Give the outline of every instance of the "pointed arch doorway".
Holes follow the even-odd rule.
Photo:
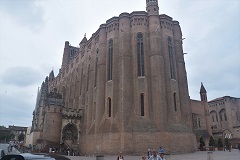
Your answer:
[[[76,125],[74,124],[69,124],[71,123],[67,124],[63,129],[62,134],[62,140],[64,144],[65,146],[66,144],[66,147],[71,149],[75,148],[75,147],[78,143],[78,130]]]

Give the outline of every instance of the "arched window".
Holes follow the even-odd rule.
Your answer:
[[[225,121],[227,121],[227,117],[225,112],[224,115]]]
[[[111,107],[112,109],[111,104],[111,98],[108,98],[108,116],[111,117]]]
[[[177,107],[176,98],[176,93],[175,91],[173,95],[174,101],[174,107],[175,111],[177,111]]]
[[[211,116],[212,114],[212,121],[215,122],[215,118],[216,118],[216,122],[218,122],[218,119],[217,112],[214,110],[213,109],[210,113]]]
[[[62,133],[62,139],[65,140],[71,140],[69,139],[73,140],[77,140],[78,138],[78,132],[77,128],[75,124],[70,124],[70,123],[68,124],[63,128]]]
[[[202,127],[201,126],[201,121],[199,117],[197,119],[198,128]]]
[[[143,76],[145,76],[144,69],[144,55],[143,40],[143,35],[142,33],[138,33],[137,36],[137,54],[138,70],[138,77]]]
[[[170,65],[170,69],[171,79],[175,79],[174,72],[174,60],[172,46],[172,41],[171,37],[168,37],[168,49],[169,53]]]
[[[112,70],[113,56],[113,41],[111,38],[109,41],[109,49],[108,64],[108,80],[112,80]]]
[[[144,93],[140,94],[140,98],[141,112],[141,116],[144,116],[144,94],[142,94]]]
[[[221,109],[219,113],[221,121],[223,121],[223,116],[224,118],[224,120],[227,121],[227,118],[226,111],[227,110],[223,109],[222,110]]]

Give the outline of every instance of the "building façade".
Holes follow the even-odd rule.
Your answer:
[[[33,123],[32,127],[33,139],[33,144],[37,147],[47,148],[54,147],[72,149],[84,154],[115,154],[120,151],[129,154],[144,154],[148,148],[157,148],[161,145],[167,152],[176,153],[197,151],[196,137],[192,129],[192,116],[182,44],[182,35],[179,23],[168,16],[163,14],[159,14],[158,0],[146,0],[146,11],[140,11],[129,13],[122,13],[118,16],[107,20],[105,24],[100,25],[99,29],[88,40],[85,36],[78,47],[73,47],[67,41],[65,43],[61,68],[58,75],[54,76],[53,70],[46,78],[38,92],[36,107],[33,114]]]

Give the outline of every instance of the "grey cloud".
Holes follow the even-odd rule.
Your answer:
[[[28,100],[22,98],[15,95],[13,96],[8,95],[8,93],[4,93],[0,95],[0,125],[4,125],[6,126],[11,125],[30,126],[31,124],[33,108],[33,106],[27,102]]]
[[[38,83],[39,83],[39,79],[41,82],[42,75],[41,77],[41,73],[37,70],[27,67],[14,67],[6,70],[4,74],[0,77],[2,77],[2,83],[10,85],[14,85],[19,87],[23,87],[32,85]]]
[[[43,26],[43,21],[44,23],[43,16],[43,11],[41,7],[42,6],[37,5],[37,0],[1,0],[0,3],[0,11],[2,11],[13,17],[17,22],[23,26],[27,26],[30,30],[36,31],[40,30]]]

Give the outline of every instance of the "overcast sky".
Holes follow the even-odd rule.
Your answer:
[[[6,125],[31,126],[32,117],[32,113],[35,107],[38,86],[39,88],[42,82],[53,68],[56,76],[61,65],[63,50],[65,41],[69,41],[72,46],[77,46],[86,33],[88,39],[100,26],[113,16],[119,16],[122,12],[145,11],[146,5],[144,0],[0,0],[0,125]],[[184,52],[186,53],[185,58],[189,87],[189,92],[191,99],[199,100],[200,83],[203,82],[208,94],[208,100],[210,100],[227,95],[240,98],[240,0],[159,0],[159,7],[160,14],[166,14],[170,16],[175,20],[179,21],[182,29],[183,36],[185,39],[183,43]]]

